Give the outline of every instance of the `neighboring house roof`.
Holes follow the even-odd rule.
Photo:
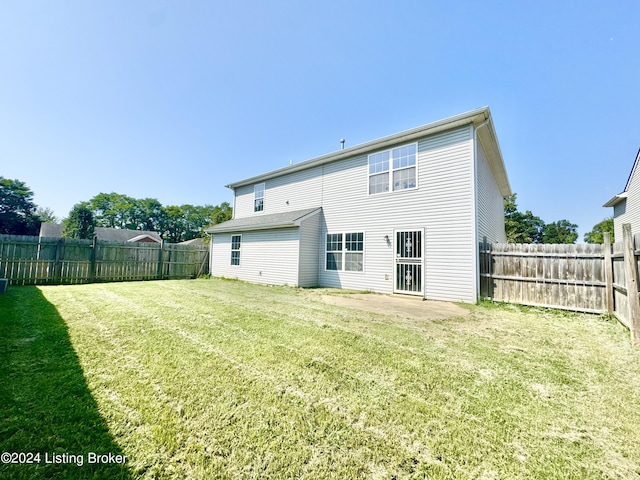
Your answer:
[[[307,216],[320,212],[321,207],[313,208],[288,212],[265,215],[235,219],[224,222],[209,228],[205,232],[210,233],[238,232],[243,231],[280,228],[288,228],[300,226],[300,222],[304,220]]]
[[[136,230],[108,228],[104,227],[95,227],[95,234],[98,240],[120,242],[149,242],[162,243],[162,238],[157,232]],[[40,230],[40,237],[57,238],[62,238],[62,225],[54,223],[42,223]]]
[[[183,241],[178,243],[181,245],[204,246],[205,245],[203,241],[203,239],[198,237],[190,240]]]
[[[154,237],[148,234],[141,234],[127,240],[129,242],[133,242],[152,243],[159,243],[157,239]]]
[[[616,195],[606,202],[602,207],[613,207],[623,201],[627,198],[627,193],[632,179],[637,169],[640,162],[640,149],[636,156],[632,169],[630,173],[624,189],[621,193]]]
[[[511,191],[502,156],[488,106],[471,111],[378,139],[341,150],[243,180],[227,185],[231,189],[262,182],[266,180],[287,174],[326,164],[357,155],[364,154],[402,142],[407,142],[453,128],[464,125],[473,124],[478,127],[486,122],[486,128],[479,128],[477,131],[481,141],[485,147],[488,161],[502,195],[506,196],[510,195]]]

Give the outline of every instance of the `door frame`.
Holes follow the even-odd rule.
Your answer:
[[[425,297],[425,243],[426,245],[425,231],[425,227],[410,227],[408,228],[394,228],[393,233],[393,248],[392,252],[393,258],[393,293],[421,296]],[[398,233],[402,232],[416,232],[420,234],[421,240],[419,262],[406,262],[410,264],[416,264],[420,266],[420,291],[412,291],[402,290],[398,288],[398,279],[397,277],[398,267],[400,257],[398,256],[397,251]]]

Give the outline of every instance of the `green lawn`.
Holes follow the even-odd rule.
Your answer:
[[[631,348],[628,332],[616,322],[601,317],[487,304],[471,307],[467,317],[422,321],[367,313],[322,303],[320,296],[337,292],[251,285],[231,280],[204,280],[98,284],[77,286],[15,287],[0,297],[0,452],[41,453],[40,463],[27,465],[0,464],[0,478],[276,478],[593,479],[640,479],[640,349]],[[88,464],[89,452],[126,456],[125,463]],[[45,463],[45,453],[49,460],[69,458],[72,463]]]

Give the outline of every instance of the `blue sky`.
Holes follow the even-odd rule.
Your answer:
[[[565,218],[579,225],[580,236],[612,212],[601,205],[623,189],[640,145],[640,37],[637,33],[640,5],[638,1],[474,1],[440,2],[418,1],[255,1],[233,2],[195,1],[4,1],[0,5],[0,175],[25,181],[35,193],[35,202],[64,218],[74,204],[104,192],[118,192],[138,198],[152,197],[164,204],[216,204],[233,199],[225,184],[337,150],[343,137],[348,147],[489,104],[510,180],[521,210],[530,210],[547,222]]]

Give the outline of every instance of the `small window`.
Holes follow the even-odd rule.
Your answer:
[[[327,234],[326,249],[326,270],[346,271],[363,272],[364,235],[361,231],[357,233],[333,234]]]
[[[417,184],[416,167],[417,144],[412,144],[376,153],[368,156],[369,173],[368,178],[370,195],[392,191],[416,188]]]
[[[241,241],[242,235],[231,235],[231,265],[235,265],[240,266],[240,259]]]
[[[264,203],[265,183],[261,183],[254,186],[254,212],[262,212],[264,209]]]

